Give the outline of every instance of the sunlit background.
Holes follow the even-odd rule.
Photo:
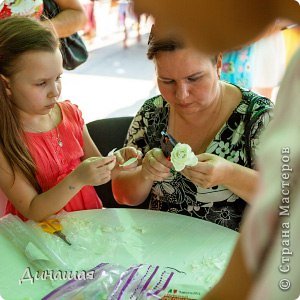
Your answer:
[[[130,115],[134,115],[145,100],[156,93],[153,62],[147,60],[146,54],[148,34],[151,27],[151,20],[146,21],[144,15],[141,20],[141,42],[137,41],[136,21],[131,17],[126,20],[129,36],[126,50],[123,46],[124,33],[122,25],[118,19],[118,7],[110,7],[110,1],[95,1],[95,14],[97,29],[95,38],[91,40],[85,40],[89,53],[89,59],[75,70],[71,71],[65,71],[62,78],[63,88],[61,99],[69,99],[74,103],[78,104],[83,113],[84,118],[86,122],[101,118]]]

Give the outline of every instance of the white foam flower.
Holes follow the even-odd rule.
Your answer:
[[[171,161],[176,171],[179,172],[183,170],[186,166],[194,166],[198,163],[198,159],[188,144],[177,143],[175,147],[173,149],[171,153]]]

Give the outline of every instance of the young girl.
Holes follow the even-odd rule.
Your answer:
[[[30,219],[39,221],[63,209],[67,211],[102,208],[102,204],[92,185],[100,185],[108,182],[113,174],[118,172],[121,168],[115,166],[132,157],[137,156],[137,152],[132,148],[124,148],[118,151],[114,156],[102,157],[89,135],[79,109],[69,101],[57,102],[61,91],[62,58],[59,49],[59,41],[52,31],[44,27],[37,21],[22,17],[11,17],[0,21],[0,171],[0,187],[5,193],[9,200],[6,206],[6,213],[18,214],[23,220]]]

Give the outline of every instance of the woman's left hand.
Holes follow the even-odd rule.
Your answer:
[[[204,188],[210,188],[217,185],[223,184],[226,178],[226,176],[230,176],[229,171],[232,165],[230,161],[216,155],[207,153],[201,153],[203,154],[197,155],[198,161],[197,165],[190,167],[186,167],[182,172],[182,174],[192,181],[195,184]]]
[[[142,158],[142,152],[133,147],[124,147],[115,152],[114,153],[115,157],[116,155],[116,168],[118,165],[118,169],[127,170],[131,170],[136,168],[138,164],[138,160]],[[130,160],[131,158],[133,161],[132,163],[123,166],[123,164]],[[137,159],[134,161],[135,157]]]

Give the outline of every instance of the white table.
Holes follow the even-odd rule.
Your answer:
[[[139,263],[152,264],[171,267],[186,272],[186,278],[182,284],[209,285],[219,277],[223,271],[236,241],[239,233],[215,224],[198,219],[170,213],[137,209],[104,209],[69,213],[61,219],[64,226],[64,232],[73,246],[66,245],[56,237],[45,233],[41,233],[41,238],[52,243],[62,249],[63,256],[69,264],[78,264],[87,268],[94,266],[102,262],[106,262],[128,266]],[[54,289],[49,281],[36,281],[32,286],[28,281],[19,286],[19,280],[27,267],[31,265],[27,258],[2,234],[0,225],[0,295],[5,299],[39,299]],[[213,281],[210,277],[213,273],[215,277]],[[79,263],[78,258],[84,260]],[[208,263],[214,261],[213,266]]]

